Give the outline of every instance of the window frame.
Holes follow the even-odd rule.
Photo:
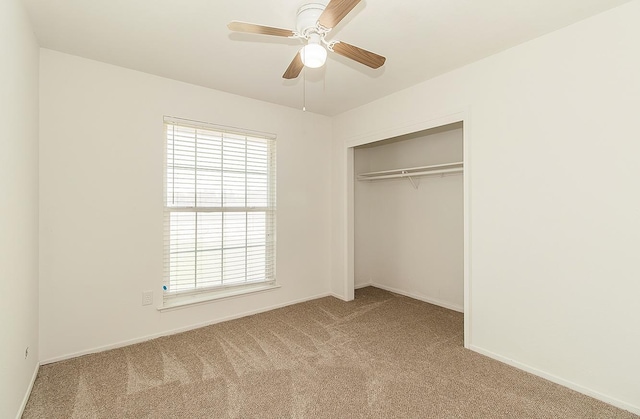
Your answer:
[[[179,118],[165,116],[163,122],[163,161],[163,213],[164,232],[163,237],[163,292],[162,305],[157,309],[162,310],[190,304],[197,304],[217,299],[235,297],[243,294],[266,291],[280,287],[276,281],[276,152],[276,134],[248,130]],[[247,282],[247,250],[251,247],[246,240],[243,247],[245,251],[245,282],[224,284],[224,276],[221,269],[220,285],[209,286],[198,288],[195,282],[193,288],[186,290],[172,291],[171,270],[171,223],[172,213],[221,213],[224,220],[224,213],[243,213],[248,215],[244,222],[245,230],[245,238],[249,233],[249,212],[265,213],[264,233],[265,237],[265,274],[263,280]],[[220,170],[221,182],[224,182],[224,136],[245,137],[245,166],[243,170],[245,174],[245,206],[225,206],[224,186],[220,185],[220,202],[219,206],[198,204],[197,177],[198,170],[197,157],[194,163],[194,195],[193,206],[170,204],[168,179],[170,170],[174,170],[169,163],[169,129],[176,127],[206,131],[211,134],[219,134],[221,139]],[[247,174],[251,172],[246,165],[249,141],[264,141],[267,146],[266,158],[267,178],[266,206],[250,206],[247,201]],[[198,270],[197,259],[198,250],[197,215],[195,224],[194,267],[194,282],[197,281]],[[223,256],[225,247],[222,240],[220,249]],[[225,229],[224,221],[220,221],[220,228]],[[194,151],[197,156],[197,143],[194,143]],[[224,265],[222,255],[220,265]]]

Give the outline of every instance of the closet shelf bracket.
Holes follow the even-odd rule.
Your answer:
[[[416,189],[417,191],[418,187],[416,183],[411,175],[407,175],[407,177],[411,183],[415,190]],[[401,172],[404,174],[406,174],[406,171]]]

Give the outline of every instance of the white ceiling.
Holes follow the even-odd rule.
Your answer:
[[[215,89],[301,109],[303,101],[303,75],[295,80],[283,80],[281,76],[301,45],[299,40],[247,34],[231,33],[226,26],[230,20],[239,20],[271,26],[295,29],[296,11],[306,0],[23,0],[28,10],[41,46],[75,55]],[[328,40],[342,40],[388,57],[386,64],[376,71],[332,53],[322,69],[306,70],[306,110],[331,116],[371,101],[621,4],[630,0],[364,0],[327,36]]]

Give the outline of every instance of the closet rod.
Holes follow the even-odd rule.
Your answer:
[[[424,166],[413,167],[387,170],[363,173],[360,173],[359,176],[367,177],[371,177],[380,175],[395,174],[403,172],[416,172],[429,171],[439,169],[451,168],[462,167],[464,162],[451,162],[453,163],[448,163]]]
[[[359,175],[357,180],[366,181],[370,181],[382,179],[401,178],[434,175],[438,174],[455,173],[459,173],[463,172],[463,168],[451,168],[453,169],[448,169],[432,170],[416,172],[409,172],[386,175],[370,176],[365,176]]]

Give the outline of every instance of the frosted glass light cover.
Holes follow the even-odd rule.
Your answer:
[[[318,44],[309,44],[304,46],[301,52],[301,59],[304,65],[310,68],[317,68],[323,66],[326,60],[327,54],[327,50],[322,46]]]

